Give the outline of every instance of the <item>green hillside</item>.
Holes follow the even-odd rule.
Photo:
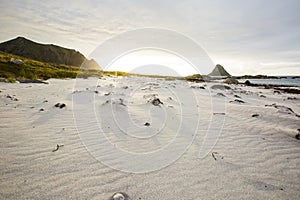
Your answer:
[[[85,77],[90,76],[97,76],[103,73],[99,70],[79,70],[79,67],[59,64],[54,64],[42,62],[27,58],[3,52],[0,51],[0,76],[1,80],[6,79],[11,81],[15,80],[32,79],[40,79],[45,80],[51,78],[76,78],[77,75]],[[21,59],[25,64],[20,65],[10,62],[11,58]]]
[[[79,52],[73,49],[69,49],[58,46],[51,44],[42,44],[34,42],[23,37],[17,37],[17,38],[4,42],[0,44],[0,51],[13,54],[39,61],[44,62],[57,64],[61,64],[75,66],[80,66],[84,62],[86,58]]]

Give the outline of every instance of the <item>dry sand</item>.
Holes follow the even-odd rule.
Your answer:
[[[300,141],[294,138],[299,128],[300,96],[286,93],[277,94],[271,89],[263,89],[240,86],[229,86],[233,89],[224,91],[209,89],[217,83],[185,83],[181,81],[132,77],[117,78],[113,77],[106,77],[98,82],[99,87],[94,88],[88,80],[82,80],[88,86],[74,90],[75,80],[49,80],[49,84],[22,84],[0,83],[0,142],[1,146],[0,163],[0,199],[107,199],[116,192],[125,192],[133,199],[151,200],[214,199],[300,199]],[[155,150],[158,146],[168,144],[182,116],[184,120],[183,129],[188,135],[194,131],[194,119],[200,118],[197,134],[191,146],[177,161],[161,169],[146,173],[127,173],[108,167],[93,157],[83,143],[74,122],[72,97],[81,93],[93,93],[97,101],[95,108],[99,111],[100,121],[108,138],[113,144],[130,152],[143,153]],[[203,159],[199,159],[199,151],[213,116],[223,116],[225,120],[221,135],[212,151]],[[136,127],[129,125],[126,130],[135,135],[156,131],[156,140],[131,140],[123,144],[121,138],[123,133],[114,122],[126,125],[126,117],[122,115],[129,112]],[[198,99],[196,104],[186,99],[181,103],[175,97],[193,92]],[[106,154],[102,149],[103,157],[116,166],[123,165],[109,150]],[[155,94],[164,103],[156,107],[148,102]],[[212,106],[220,107],[220,112],[225,104],[225,114],[213,115]],[[195,109],[199,115],[181,114],[181,109]],[[66,103],[66,107],[61,109],[53,106],[57,103]],[[141,163],[136,170],[146,168],[150,163]],[[116,109],[117,116],[112,119],[109,110]],[[240,98],[244,103],[233,101]],[[92,137],[85,141],[94,142]],[[296,99],[286,99],[289,97],[296,97]],[[128,166],[135,170],[136,166]],[[204,85],[205,89],[197,88]],[[253,113],[260,116],[252,117]],[[125,96],[131,96],[129,101]],[[147,121],[149,126],[143,126]],[[177,143],[184,142],[184,138]],[[234,97],[235,94],[242,98]],[[58,145],[62,145],[55,151]],[[120,98],[125,99],[123,103]]]

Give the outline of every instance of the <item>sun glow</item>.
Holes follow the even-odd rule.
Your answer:
[[[184,76],[198,73],[195,67],[191,64],[185,59],[181,57],[171,53],[161,50],[146,50],[137,50],[123,55],[113,60],[107,70],[112,71],[121,71],[138,73],[145,74],[173,75]]]

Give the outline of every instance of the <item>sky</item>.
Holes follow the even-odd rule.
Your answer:
[[[192,39],[203,48],[214,63],[223,65],[228,72],[234,75],[252,74],[285,75],[300,75],[300,0],[225,0],[135,0],[127,1],[105,0],[90,0],[38,1],[16,0],[5,1],[0,0],[0,42],[22,36],[38,42],[62,46],[80,51],[87,57],[102,43],[125,32],[148,27],[175,31]]]

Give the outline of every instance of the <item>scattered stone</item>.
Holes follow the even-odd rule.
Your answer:
[[[50,83],[40,80],[33,80],[30,79],[26,80],[18,80],[20,84],[21,83],[31,83],[44,84],[48,84]]]
[[[227,115],[224,113],[213,113],[213,115]]]
[[[93,91],[97,94],[100,92],[97,91]]]
[[[216,155],[218,155],[218,152],[212,152],[212,156],[216,162],[217,158]],[[222,156],[218,156],[219,158],[224,159],[224,157]]]
[[[212,88],[210,89],[214,89],[217,90],[215,89],[224,90],[229,90],[232,88],[226,85],[214,85],[210,87]]]
[[[169,100],[173,100],[172,97],[168,97],[167,99]]]
[[[260,95],[260,97],[265,98],[267,97],[264,95]]]
[[[252,117],[258,117],[260,115],[258,114],[253,114]]]
[[[104,96],[107,96],[111,94],[111,92],[104,94]]]
[[[282,112],[289,114],[294,114],[294,112],[291,108],[284,106],[278,105],[275,103],[274,103],[270,105],[265,105],[265,107],[273,107],[277,109]]]
[[[116,192],[118,193],[113,194],[109,200],[129,200],[129,196],[125,193],[121,192]]]
[[[56,107],[61,109],[67,106],[66,105],[65,103],[58,103],[54,105]]]
[[[218,93],[215,95],[225,97],[227,96],[222,93]]]
[[[38,111],[43,112],[45,110],[42,108]]]
[[[234,95],[234,97],[242,99],[241,98],[241,97],[237,95]]]
[[[239,83],[237,79],[233,77],[229,77],[227,78],[222,82],[229,84],[238,84]]]
[[[120,98],[119,97],[120,103],[118,104],[125,106],[126,106],[124,103],[124,99]]]
[[[128,89],[130,87],[127,86],[125,86],[121,88],[125,89]]]
[[[43,103],[47,103],[48,101],[49,100],[44,100]]]
[[[298,98],[294,97],[287,97],[287,100],[298,100]]]
[[[18,99],[12,96],[8,95],[5,97],[13,101],[18,101]]]
[[[159,98],[155,98],[150,102],[155,106],[159,106],[159,104],[163,104],[163,103]]]
[[[147,122],[143,125],[147,126],[150,126],[150,123]]]
[[[298,140],[300,140],[300,133],[299,133],[295,135],[295,138]]]
[[[281,94],[281,92],[276,90],[272,93],[277,94]]]
[[[205,87],[201,86],[191,86],[191,88],[196,89],[205,89]]]
[[[10,62],[18,65],[23,65],[24,63],[24,61],[20,59],[12,58],[11,57]]]
[[[235,99],[234,101],[230,101],[230,103],[236,102],[239,103],[246,103],[244,101],[239,99]]]

